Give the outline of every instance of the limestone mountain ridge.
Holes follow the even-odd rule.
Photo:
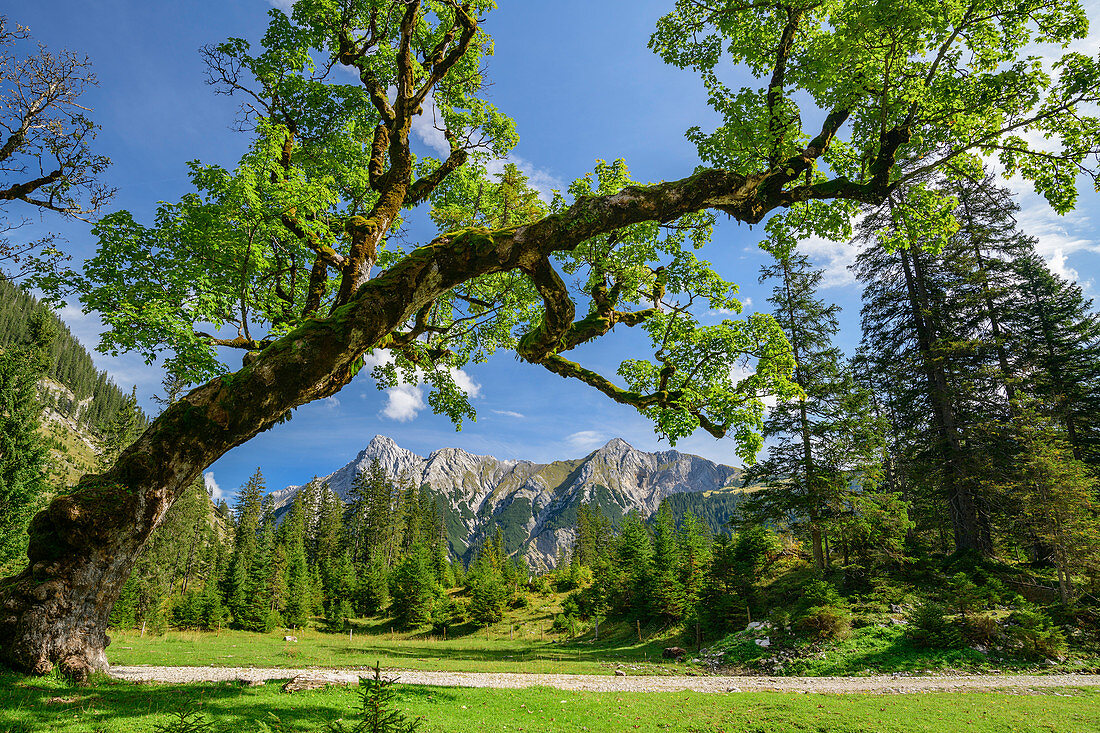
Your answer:
[[[456,448],[440,448],[425,458],[405,449],[386,436],[376,435],[352,461],[321,479],[346,500],[355,477],[377,460],[389,478],[427,487],[437,498],[443,514],[451,550],[455,556],[469,561],[471,552],[500,526],[508,551],[524,555],[532,568],[549,568],[573,546],[577,506],[595,501],[614,522],[634,510],[649,518],[666,498],[686,494],[677,505],[700,506],[715,492],[727,497],[740,493],[741,469],[673,450],[644,453],[618,437],[582,458],[540,463],[478,455]],[[292,486],[271,493],[277,510],[286,510],[301,487]]]

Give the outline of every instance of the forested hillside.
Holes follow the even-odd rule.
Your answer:
[[[42,396],[44,403],[60,414],[71,418],[94,435],[102,436],[105,425],[111,421],[128,396],[112,381],[106,371],[97,370],[90,355],[65,324],[35,298],[10,281],[0,278],[0,346],[17,342],[26,337],[33,314],[37,311],[47,311],[56,321],[58,327],[56,335],[49,348],[46,377],[67,388],[68,392],[60,390],[46,390]]]
[[[47,318],[52,324],[52,336],[42,356],[42,368],[37,389],[38,399],[43,409],[39,419],[41,432],[45,436],[49,452],[49,481],[54,490],[73,485],[82,475],[100,470],[102,453],[106,445],[123,440],[121,433],[147,424],[148,420],[137,404],[136,394],[125,392],[111,380],[106,371],[97,370],[89,353],[56,314],[18,286],[7,280],[0,279],[0,346],[19,344],[28,340],[35,318]]]

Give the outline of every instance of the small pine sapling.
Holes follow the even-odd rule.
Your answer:
[[[402,711],[398,710],[393,699],[396,692],[392,686],[397,680],[381,676],[380,665],[376,663],[373,678],[362,678],[361,689],[360,719],[351,727],[346,727],[342,720],[329,725],[327,729],[329,733],[413,733],[419,729],[421,720],[417,718],[410,720]]]

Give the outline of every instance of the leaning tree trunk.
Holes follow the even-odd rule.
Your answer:
[[[27,569],[0,584],[0,661],[18,670],[43,675],[58,665],[63,673],[79,678],[106,667],[107,619],[140,549],[185,487],[222,454],[275,424],[296,406],[335,393],[354,376],[367,349],[388,343],[391,333],[424,304],[468,277],[516,263],[482,247],[469,247],[443,262],[436,256],[412,257],[379,279],[366,283],[355,299],[325,320],[311,320],[269,348],[237,373],[213,379],[167,409],[105,474],[83,477],[73,492],[58,497],[31,521]],[[448,275],[441,264],[452,265]]]
[[[679,181],[625,189],[611,196],[582,198],[568,210],[524,226],[493,232],[475,229],[452,233],[416,250],[380,276],[361,285],[348,302],[324,319],[312,319],[264,350],[238,372],[211,380],[168,408],[105,474],[83,477],[73,491],[57,498],[31,521],[27,568],[17,576],[0,582],[0,662],[22,671],[44,675],[56,666],[77,679],[106,668],[107,618],[141,548],[184,488],[221,455],[283,419],[295,407],[336,393],[356,374],[368,349],[399,348],[417,333],[397,333],[420,309],[457,285],[484,274],[513,270],[536,273],[554,251],[569,250],[590,237],[643,221],[666,221],[713,206],[751,224],[760,221],[769,210],[789,204],[783,191],[769,185],[771,173],[748,177],[711,169]],[[540,341],[559,342],[572,320],[550,323],[550,318],[535,327]],[[845,184],[855,192],[846,194],[881,201],[888,191],[884,180],[863,185]],[[801,171],[818,153],[791,163]],[[828,143],[822,136],[807,150],[818,151]]]

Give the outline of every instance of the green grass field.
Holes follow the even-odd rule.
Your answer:
[[[624,633],[606,637],[599,644],[583,641],[568,643],[532,634],[511,631],[506,623],[490,629],[488,639],[483,631],[445,640],[435,635],[383,631],[376,627],[361,628],[351,636],[310,630],[285,632],[296,635],[298,642],[284,642],[284,632],[265,634],[238,631],[206,632],[172,631],[160,636],[131,632],[112,632],[113,643],[107,651],[111,662],[116,665],[207,666],[249,666],[294,667],[298,666],[365,667],[379,661],[383,667],[448,671],[607,674],[618,664],[628,664],[628,672],[652,674],[672,673],[679,667],[661,660],[661,650],[670,643],[666,636],[655,635],[638,644],[636,636],[629,637]]]
[[[776,693],[581,693],[542,688],[499,690],[398,686],[398,706],[412,716],[423,717],[423,731],[435,733],[607,731],[677,731],[697,733],[958,733],[1056,732],[1083,733],[1100,731],[1100,691],[1064,689],[1029,695],[994,694],[828,695]],[[333,720],[351,720],[359,698],[354,690],[336,688],[293,694],[282,693],[275,682],[259,688],[243,688],[235,684],[169,685],[137,685],[98,679],[81,688],[57,680],[0,675],[0,733],[51,731],[58,733],[139,733],[167,723],[182,710],[198,710],[217,732],[316,731]]]
[[[504,620],[487,629],[466,625],[449,630],[445,641],[439,633],[402,629],[387,619],[368,619],[352,622],[352,635],[307,629],[265,634],[227,630],[219,632],[171,631],[160,636],[131,630],[112,630],[108,656],[113,665],[208,666],[248,666],[293,667],[297,666],[364,667],[380,662],[383,667],[447,671],[609,674],[615,666],[623,663],[630,674],[671,674],[683,668],[660,660],[663,647],[684,644],[677,631],[664,626],[641,626],[642,642],[638,641],[638,629],[629,623],[602,624],[600,640],[595,643],[591,629],[576,638],[554,632],[550,626],[565,594],[534,595],[528,607],[509,610]],[[286,634],[297,636],[297,643],[283,641]]]

